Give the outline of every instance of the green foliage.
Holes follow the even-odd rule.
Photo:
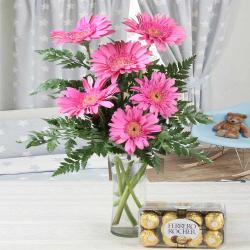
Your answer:
[[[187,79],[189,76],[189,71],[191,67],[192,66],[196,56],[192,56],[192,57],[186,59],[181,62],[180,62],[169,64],[166,67],[166,71],[167,75],[171,78],[174,78],[182,80]]]
[[[142,162],[143,163],[147,164],[147,165],[152,167],[155,168],[156,171],[159,172],[161,164],[161,160],[158,153],[156,152],[154,152],[153,148],[149,148],[152,150],[150,151],[147,149],[146,149],[142,151],[137,150],[135,153],[135,154]]]
[[[177,112],[169,119],[169,123],[174,126],[187,126],[191,124],[195,124],[199,123],[204,124],[208,124],[212,123],[212,120],[206,115],[201,112],[197,111],[196,110],[195,106],[191,105],[190,104],[188,101],[179,101],[178,104],[178,112]]]
[[[55,79],[52,79],[45,81],[39,85],[37,89],[33,92],[32,91],[31,95],[35,95],[41,92],[49,92],[50,90],[50,94],[49,95],[53,98],[57,96],[57,94],[64,90],[68,87],[76,88],[77,89],[81,89],[82,87],[82,81],[78,80],[73,80]]]
[[[84,146],[83,148],[74,150],[67,154],[67,156],[64,160],[60,165],[58,169],[53,173],[53,176],[56,176],[61,174],[65,174],[69,172],[77,172],[82,168],[84,169],[86,166],[89,159],[93,153],[91,146]]]
[[[208,163],[211,162],[203,152],[198,150],[199,143],[196,137],[192,137],[190,133],[190,132],[183,130],[185,129],[181,127],[173,128],[169,129],[167,126],[163,126],[163,129],[161,133],[157,136],[157,140],[155,140],[154,147],[158,148],[162,152],[168,153],[167,154],[175,152],[177,155],[181,156],[181,155],[190,157],[194,157],[201,161]]]
[[[64,146],[65,148],[65,152],[68,154],[72,152],[74,148],[77,144],[77,143],[74,139],[70,138],[65,142]]]
[[[44,132],[37,132],[33,131],[33,133],[32,131],[30,135],[29,133],[29,138],[26,142],[26,148],[35,147],[35,146],[39,146],[46,143],[47,141],[45,140],[45,136],[48,134]]]
[[[65,151],[70,153],[77,144],[75,138],[89,139],[90,135],[89,129],[91,125],[90,121],[86,119],[84,120],[80,118],[72,118],[64,117],[66,118],[58,117],[60,118],[44,119],[51,127],[43,131],[37,132],[35,131],[30,134],[27,142],[26,143],[26,149],[34,146],[38,146],[44,144],[46,144],[48,152],[51,152],[59,145],[61,140],[65,140]]]
[[[92,124],[90,120],[88,118],[84,119],[77,117],[71,117],[73,118],[65,117],[61,117],[57,118],[45,119],[45,120],[48,124],[52,126],[49,131],[59,131],[59,137],[63,139],[63,140],[67,140],[77,138],[88,140],[91,138],[92,128]],[[68,143],[69,145],[73,145],[75,143]]]
[[[58,65],[63,65],[63,68],[71,69],[76,68],[83,67],[89,70],[90,69],[90,65],[85,61],[86,57],[81,51],[77,51],[77,52],[75,55],[69,50],[64,49],[62,50],[51,48],[47,49],[41,50],[37,50],[38,53],[42,55],[43,60],[46,60],[50,62],[58,62]]]
[[[31,132],[30,136],[29,134],[29,139],[26,143],[26,148],[28,148],[45,144],[47,145],[47,149],[50,153],[51,152],[57,147],[59,143],[58,138],[60,137],[59,135],[59,131],[55,130],[51,130],[47,129],[47,130],[39,132]]]
[[[105,132],[95,127],[92,122],[88,118],[84,119],[77,117],[67,118],[69,117],[61,117],[57,118],[45,119],[45,120],[51,127],[44,131],[37,132],[33,132],[29,135],[29,139],[26,143],[26,148],[47,144],[47,150],[51,152],[56,148],[58,144],[64,141],[64,145],[67,156],[61,164],[58,170],[53,174],[56,175],[74,171],[79,171],[81,167],[85,167],[88,159],[91,155],[96,154],[100,156],[106,156],[109,152],[116,153],[125,153],[121,146],[120,147],[109,141],[106,130]],[[84,140],[88,145],[81,148],[76,148],[77,144],[76,139],[77,138]]]
[[[78,117],[59,117],[55,118],[45,119],[45,120],[48,124],[53,126],[59,129],[67,129],[72,131],[72,130],[85,128],[89,129],[91,126],[91,121],[90,119],[86,117],[85,119]]]

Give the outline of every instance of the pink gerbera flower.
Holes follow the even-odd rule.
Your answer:
[[[167,44],[172,45],[178,45],[182,43],[186,37],[184,28],[177,25],[174,19],[158,14],[151,16],[146,13],[136,15],[137,21],[133,19],[125,19],[124,25],[125,24],[130,27],[126,29],[128,32],[132,32],[137,33],[141,35],[140,40],[145,40],[150,45],[155,43],[159,50],[165,50]]]
[[[131,89],[139,93],[131,97],[130,99],[133,103],[138,104],[138,107],[144,110],[149,109],[149,111],[158,115],[160,113],[164,118],[168,118],[173,114],[178,111],[177,106],[177,99],[179,95],[177,91],[178,89],[174,87],[175,79],[166,78],[165,74],[158,72],[154,72],[152,75],[150,81],[146,76],[142,79],[136,79],[136,82],[141,86],[135,86]]]
[[[118,144],[121,144],[125,142],[125,151],[129,154],[133,154],[136,149],[136,147],[142,150],[149,145],[148,139],[152,139],[154,138],[153,134],[161,131],[161,126],[157,124],[159,120],[158,120],[157,116],[151,113],[143,114],[143,110],[137,107],[133,107],[127,106],[125,111],[119,108],[113,115],[111,120],[110,127],[110,139]]]
[[[150,64],[150,57],[151,53],[146,46],[142,46],[139,42],[129,42],[119,41],[121,42],[110,43],[103,45],[99,46],[99,47],[92,55],[92,70],[96,72],[97,76],[106,79],[111,78],[112,83],[116,82],[117,79],[120,73],[121,74],[133,72],[137,72],[141,70],[145,70],[146,65]]]
[[[69,116],[79,116],[83,114],[98,114],[98,108],[101,106],[108,108],[113,107],[113,103],[109,101],[115,93],[120,92],[116,84],[111,85],[106,88],[103,88],[105,81],[101,80],[97,80],[93,85],[89,80],[83,79],[83,85],[85,92],[81,92],[74,88],[69,87],[63,92],[63,96],[57,99],[57,103],[60,109],[60,112],[67,114]]]
[[[85,16],[81,18],[78,22],[76,27],[71,31],[70,32],[66,32],[61,30],[55,30],[51,32],[51,37],[57,44],[72,43],[82,43],[85,41],[89,41],[93,39],[97,39],[104,36],[108,35],[114,32],[114,30],[112,30],[111,22],[107,20],[108,19],[104,16],[92,15],[93,16],[85,17]]]

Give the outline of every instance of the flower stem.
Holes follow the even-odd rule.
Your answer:
[[[134,163],[134,161],[130,161],[128,164],[128,167],[126,172],[123,165],[123,164],[120,158],[118,157],[117,156],[117,161],[124,176],[125,180],[125,186],[126,184],[128,188],[130,193],[136,204],[138,208],[141,208],[142,206],[139,200],[135,194],[131,186],[129,181],[129,177],[133,163]]]
[[[132,226],[136,226],[137,225],[137,221],[134,217],[131,211],[127,205],[125,205],[124,209],[132,225]]]
[[[88,56],[88,61],[90,61],[91,55],[90,46],[90,42],[84,42],[84,45],[86,49]]]
[[[130,188],[126,185],[125,189],[122,194],[120,199],[119,204],[117,208],[115,216],[114,216],[112,224],[115,225],[119,224],[120,219],[124,208],[126,205],[126,203],[130,194],[130,189],[133,189],[137,185],[141,178],[144,174],[146,169],[146,164],[142,164],[140,168],[136,174],[132,177],[130,184]]]
[[[117,174],[118,190],[120,197],[122,196],[124,189],[122,183],[123,185],[123,181],[119,167],[119,164],[115,161],[116,172]],[[126,203],[124,206],[124,209],[130,221],[133,226],[137,225],[137,222],[132,213]],[[119,202],[120,204],[120,201]]]

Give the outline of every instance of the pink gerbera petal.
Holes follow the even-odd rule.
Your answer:
[[[125,143],[125,151],[129,154],[133,154],[138,147],[141,151],[142,150],[149,145],[148,139],[153,139],[155,133],[161,132],[161,126],[157,124],[159,121],[156,115],[149,113],[144,115],[143,112],[139,107],[134,107],[126,106],[126,110],[119,109],[114,113],[111,120],[110,127],[110,139],[118,144]]]
[[[175,20],[169,17],[158,14],[151,16],[146,13],[136,15],[137,20],[131,19],[125,19],[124,25],[125,23],[128,27],[126,31],[140,34],[140,40],[144,40],[150,45],[154,43],[159,50],[165,50],[166,45],[179,45],[184,41],[186,37],[184,28],[176,24]]]
[[[103,45],[99,46],[99,47],[92,55],[92,70],[95,71],[98,77],[105,79],[111,78],[112,83],[115,83],[120,73],[121,74],[133,72],[137,72],[141,70],[145,70],[147,65],[151,63],[150,59],[151,53],[146,46],[142,46],[139,42],[129,42],[119,41],[121,42],[110,43]]]
[[[159,114],[165,118],[169,118],[172,115],[178,111],[177,106],[177,101],[179,94],[177,88],[173,86],[175,82],[175,79],[166,78],[165,74],[158,72],[154,72],[151,77],[151,80],[146,77],[142,79],[135,79],[139,85],[131,88],[138,93],[131,97],[130,99],[134,104],[138,104],[138,107],[144,110],[149,109],[151,113]]]
[[[57,105],[59,106],[61,114],[62,112],[69,116],[79,116],[83,114],[98,114],[98,108],[101,106],[108,108],[113,107],[113,103],[109,100],[113,98],[114,94],[119,92],[118,86],[115,83],[105,88],[103,88],[104,85],[102,80],[98,80],[93,84],[88,80],[84,79],[83,82],[84,92],[80,92],[79,90],[72,88],[68,88],[62,92],[63,96],[59,97],[57,100]]]
[[[106,36],[114,32],[114,30],[112,30],[111,22],[107,20],[107,18],[103,16],[95,15],[93,15],[89,17],[82,17],[78,22],[76,26],[72,31],[68,32],[60,30],[55,30],[51,32],[51,37],[57,44],[72,43],[82,43],[85,41],[89,41],[93,39],[98,39],[101,37]]]

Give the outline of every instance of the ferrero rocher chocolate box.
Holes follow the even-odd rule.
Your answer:
[[[146,247],[170,247],[175,248],[179,247],[184,248],[219,248],[224,242],[225,209],[223,205],[216,203],[167,203],[157,202],[151,203],[149,202],[139,210],[139,221],[140,225],[139,236],[141,244]]]

